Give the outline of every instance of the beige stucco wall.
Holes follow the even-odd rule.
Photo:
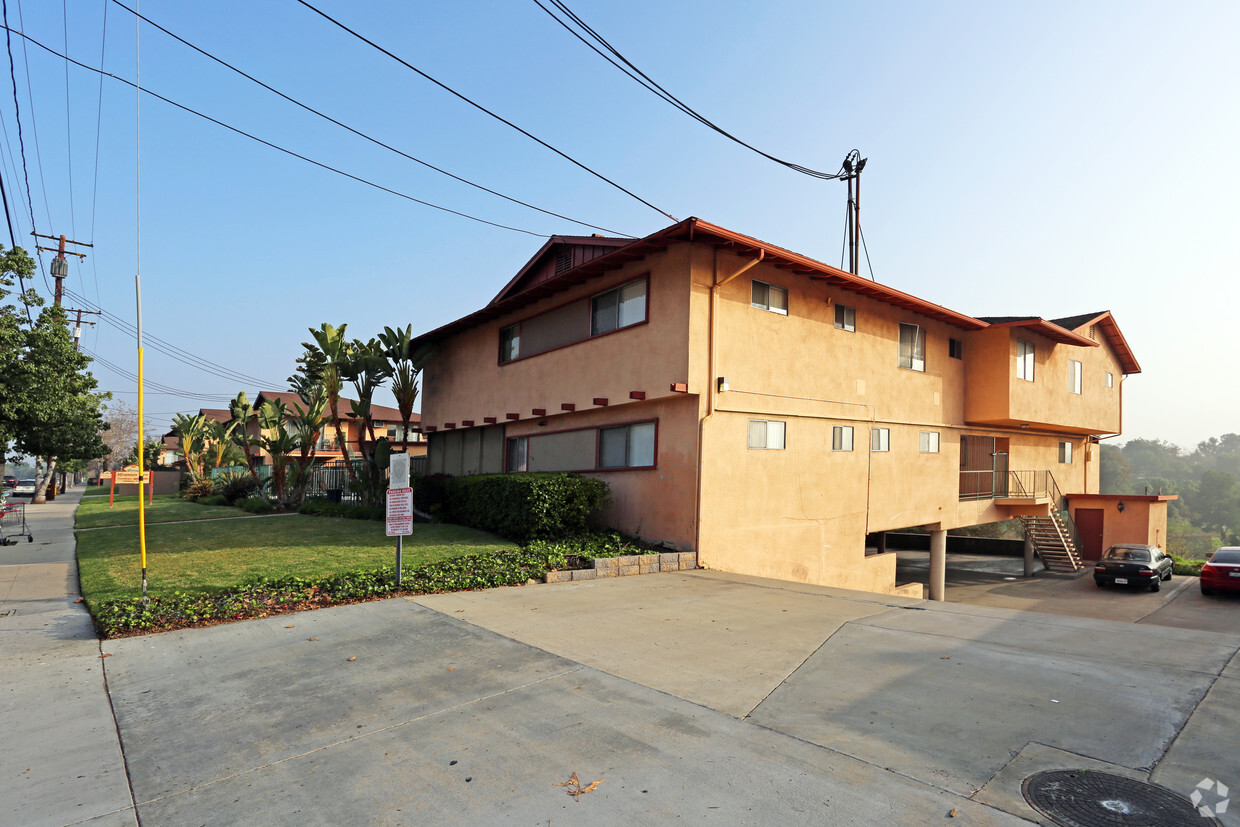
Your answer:
[[[966,419],[971,423],[1052,428],[1084,434],[1116,434],[1121,430],[1120,388],[1122,377],[1119,361],[1103,335],[1097,334],[1098,347],[1059,344],[1026,328],[1002,327],[973,332],[968,343],[968,382],[965,398]],[[1033,342],[1035,349],[1034,382],[1017,378],[1017,339]],[[1070,392],[1069,360],[1082,362],[1082,393]],[[1113,387],[1105,387],[1105,375],[1112,373]],[[1090,329],[1086,327],[1080,335],[1090,336]]]
[[[661,256],[637,262],[495,320],[463,332],[443,342],[423,371],[422,425],[442,429],[449,421],[460,428],[467,419],[481,427],[489,415],[504,424],[508,413],[517,413],[523,421],[534,417],[533,409],[544,409],[551,418],[562,415],[561,405],[568,403],[580,411],[591,408],[593,398],[607,398],[612,405],[628,403],[631,391],[644,391],[648,398],[671,396],[670,384],[688,381],[688,296],[687,269],[683,245]],[[504,364],[498,362],[499,330],[520,320],[623,284],[650,273],[647,301],[648,322]]]
[[[1090,390],[1114,357],[1106,348],[1039,348],[1038,380],[1029,389],[1053,399],[1011,400],[1016,340],[1010,330],[967,331],[761,262],[712,291],[755,259],[680,241],[666,250],[446,340],[424,372],[423,424],[437,427],[494,417],[509,437],[658,419],[658,466],[652,470],[586,471],[609,481],[614,497],[607,521],[620,530],[698,551],[701,564],[714,569],[886,593],[895,587],[895,555],[865,556],[865,533],[917,526],[948,529],[1005,519],[1013,510],[985,501],[959,502],[960,437],[969,434],[1008,439],[1011,470],[1050,470],[1064,493],[1097,491],[1097,457],[1082,432],[1045,424],[1025,430],[994,425],[1009,420],[1013,403],[1053,423],[1075,414],[1068,394],[1067,353],[1085,362],[1086,417],[1117,427],[1120,374],[1115,364],[1114,401]],[[621,284],[649,273],[648,323],[502,365],[498,364],[498,330],[517,321]],[[898,328],[903,321],[926,330],[924,372],[898,367]],[[749,419],[777,419],[787,424],[784,450],[748,449]],[[788,289],[787,316],[749,306],[753,279]],[[832,452],[832,427],[853,427],[853,451]],[[836,304],[856,308],[856,332],[834,328]],[[890,451],[870,453],[870,428],[890,429]],[[920,453],[920,431],[939,433],[939,453]],[[1058,463],[1060,440],[1073,442],[1073,463]],[[964,360],[949,358],[951,338],[964,341]],[[715,392],[717,378],[726,377],[731,390]],[[647,401],[629,400],[630,390],[646,391]],[[592,397],[607,397],[611,405],[592,406]],[[669,389],[676,382],[687,383],[688,394]],[[575,404],[576,412],[561,412],[561,403]],[[978,410],[986,425],[970,422]]]

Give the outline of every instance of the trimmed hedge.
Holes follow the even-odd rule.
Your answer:
[[[601,480],[570,473],[523,473],[467,476],[444,478],[443,518],[448,521],[484,530],[523,544],[533,540],[563,538],[586,533],[588,517],[608,504],[609,487]]]
[[[152,597],[146,605],[138,598],[115,600],[91,607],[97,630],[102,637],[187,627],[205,623],[255,618],[400,594],[424,594],[520,585],[531,578],[540,579],[550,570],[567,568],[566,555],[555,549],[517,550],[454,557],[415,568],[404,568],[401,588],[396,588],[394,569],[388,568],[347,572],[316,580],[293,577],[259,579],[242,587],[206,594],[175,592],[169,597]]]

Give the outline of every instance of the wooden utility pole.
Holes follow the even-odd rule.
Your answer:
[[[57,252],[57,256],[52,260],[51,272],[55,280],[54,301],[55,306],[62,306],[63,290],[63,280],[68,274],[68,268],[65,254],[77,255],[81,260],[86,257],[84,253],[66,250],[65,245],[70,244],[88,247],[94,247],[88,243],[69,240],[63,235],[57,236],[44,235],[32,232],[35,237],[48,239],[59,242],[58,248],[36,246],[37,251]]]

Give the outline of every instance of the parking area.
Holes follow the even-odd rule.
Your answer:
[[[948,554],[946,571],[946,600],[950,602],[1207,631],[1231,632],[1240,629],[1240,594],[1217,594],[1206,597],[1201,594],[1195,577],[1175,576],[1157,592],[1119,587],[1096,587],[1089,568],[1078,574],[1061,574],[1042,570],[1040,563],[1036,564],[1038,570],[1032,579],[1023,577],[1023,559],[990,555]],[[920,551],[898,551],[897,581],[928,583],[929,553]]]

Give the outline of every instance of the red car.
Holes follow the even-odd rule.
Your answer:
[[[1203,595],[1208,595],[1216,591],[1233,591],[1240,592],[1240,547],[1220,547],[1203,566],[1201,571],[1200,586]]]

